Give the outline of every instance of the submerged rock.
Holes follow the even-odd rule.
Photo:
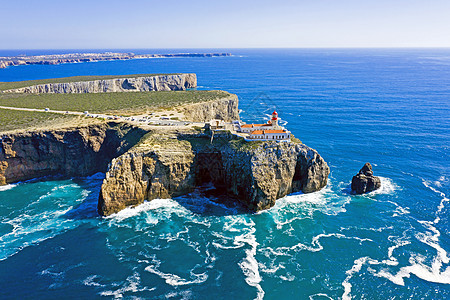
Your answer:
[[[373,175],[372,167],[370,163],[366,163],[356,175],[352,177],[351,189],[357,193],[355,194],[362,194],[370,192],[380,188],[381,186],[381,181],[379,177]]]

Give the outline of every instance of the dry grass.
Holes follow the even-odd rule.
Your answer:
[[[0,94],[0,106],[18,107],[25,108],[36,108],[40,109],[49,108],[53,110],[70,111],[76,111],[80,112],[87,111],[94,113],[109,113],[134,114],[145,112],[161,110],[161,109],[168,110],[175,107],[192,103],[210,101],[226,97],[231,94],[223,91],[154,91],[152,92],[129,92],[107,93],[66,94]]]
[[[0,109],[0,132],[11,131],[21,129],[28,129],[42,127],[49,127],[57,125],[68,122],[72,122],[80,119],[80,117],[69,115],[58,114],[41,112],[21,111],[10,110],[4,109]]]

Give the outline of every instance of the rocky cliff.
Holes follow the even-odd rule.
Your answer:
[[[113,92],[151,91],[168,91],[185,90],[189,88],[195,88],[197,85],[197,81],[196,74],[177,74],[173,75],[161,75],[145,77],[117,78],[113,79],[86,81],[63,83],[52,83],[36,85],[3,91],[6,93],[90,93]]]
[[[100,171],[104,172],[112,159],[123,153],[138,142],[146,132],[138,128],[123,124],[112,123],[60,130],[27,132],[23,133],[3,134],[0,140],[0,185],[34,178],[43,176],[59,174],[69,176],[86,176]]]
[[[114,159],[111,163],[102,186],[98,207],[100,215],[108,215],[117,212],[128,206],[141,203],[146,199],[174,197],[190,192],[194,187],[203,183],[211,182],[225,193],[239,201],[251,211],[257,211],[269,208],[275,204],[275,200],[293,192],[303,191],[307,193],[319,190],[327,184],[329,169],[326,163],[316,151],[300,143],[288,142],[246,142],[230,134],[216,135],[212,143],[208,134],[189,132],[170,132],[163,134],[149,133],[138,145],[119,157]]]
[[[238,97],[233,94],[229,94],[229,95],[214,101],[202,102],[189,105],[179,108],[179,111],[184,114],[184,119],[188,121],[199,122],[208,122],[213,119],[219,119],[224,120],[228,122],[235,120],[239,120]]]

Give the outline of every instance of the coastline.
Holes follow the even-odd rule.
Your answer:
[[[69,63],[98,62],[99,61],[125,60],[136,59],[163,58],[190,57],[210,57],[231,56],[231,53],[184,53],[162,54],[145,54],[123,53],[116,53],[106,52],[104,53],[72,53],[66,54],[46,55],[26,56],[22,56],[0,57],[0,69],[10,67],[8,66],[29,65],[55,65]]]

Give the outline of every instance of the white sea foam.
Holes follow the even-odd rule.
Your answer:
[[[102,296],[111,296],[115,298],[116,299],[123,298],[123,294],[129,292],[135,293],[137,292],[148,291],[152,291],[156,289],[156,288],[141,287],[140,279],[140,275],[136,272],[132,275],[127,277],[126,281],[124,284],[124,286],[116,290],[112,290],[104,291],[99,294]]]
[[[334,299],[326,294],[322,293],[317,293],[319,294],[314,294],[309,296],[309,298],[310,300],[314,300],[316,296],[317,297],[323,298],[324,297],[332,300]]]
[[[369,196],[381,194],[391,194],[395,191],[399,189],[399,188],[390,178],[384,177],[379,176],[381,183],[381,187],[378,189],[367,194]]]
[[[450,284],[450,266],[444,267],[444,264],[449,264],[449,258],[447,253],[438,243],[439,231],[432,226],[433,222],[420,221],[425,225],[435,234],[430,234],[418,233],[416,236],[420,241],[430,246],[436,250],[437,254],[433,259],[431,266],[427,265],[425,256],[418,254],[411,254],[409,261],[410,265],[401,267],[399,271],[395,273],[391,273],[388,269],[385,268],[377,272],[370,270],[375,276],[385,278],[398,285],[403,286],[405,285],[404,278],[409,278],[412,274],[425,281],[444,284]],[[384,260],[380,262],[376,260],[367,259],[368,262],[373,265],[382,264],[388,266],[398,266],[398,261],[393,255],[394,250],[411,243],[408,241],[398,241],[396,244],[388,249],[388,260]]]
[[[378,232],[381,232],[386,230],[390,230],[394,228],[393,226],[385,226],[377,228],[371,228],[373,227],[367,228],[354,226],[350,226],[348,227],[341,227],[340,230],[343,231],[363,230]]]
[[[194,299],[193,294],[191,290],[183,290],[185,291],[181,291],[175,292],[177,291],[171,291],[165,295],[165,298],[168,299],[180,299],[184,300],[189,299]]]
[[[68,209],[49,212],[44,212],[33,215],[24,214],[12,219],[3,222],[9,224],[13,227],[12,231],[0,236],[0,261],[5,259],[18,252],[24,248],[30,245],[41,242],[58,234],[73,226],[73,221],[61,219],[59,217],[70,211],[71,207],[67,208]]]
[[[8,185],[0,186],[0,192],[3,191],[9,190],[17,186],[17,184],[6,184]]]
[[[191,274],[191,279],[186,279],[182,278],[179,276],[174,274],[166,273],[160,271],[154,266],[146,266],[145,270],[156,275],[165,280],[166,283],[172,286],[179,286],[195,284],[199,284],[204,282],[208,279],[208,275],[206,273],[196,274],[191,271],[190,276]]]
[[[282,269],[285,269],[285,267],[283,263],[280,263],[274,264],[274,262],[271,262],[269,266],[266,266],[264,263],[260,262],[259,261],[258,266],[260,271],[267,274],[274,274],[278,271]]]
[[[398,285],[405,286],[405,278],[410,278],[411,274],[425,281],[443,284],[450,284],[450,257],[440,242],[441,232],[434,226],[440,222],[439,215],[445,207],[445,203],[449,201],[444,193],[431,186],[431,182],[423,180],[423,184],[442,198],[435,213],[436,217],[433,221],[419,220],[417,221],[424,226],[427,231],[423,232],[419,232],[415,234],[416,239],[422,243],[427,245],[435,250],[436,254],[432,259],[430,266],[426,256],[416,253],[412,253],[409,258],[409,265],[401,267],[397,272],[392,272],[387,268],[383,268],[378,272],[372,268],[368,268],[369,272],[378,277],[385,278]],[[388,259],[381,261],[375,260],[368,257],[363,257],[356,260],[352,269],[346,272],[347,277],[342,284],[344,287],[344,292],[343,299],[350,299],[351,285],[349,281],[355,273],[359,272],[363,264],[368,263],[372,265],[383,265],[387,267],[398,266],[399,262],[394,255],[394,250],[412,243],[408,240],[400,239],[395,241],[394,245],[388,248]]]
[[[326,190],[322,190],[316,192],[304,194],[302,193],[295,194],[284,197],[283,200],[287,203],[298,203],[305,202],[315,204],[325,204],[326,202],[325,196],[328,191]]]
[[[84,281],[83,279],[83,284],[86,286],[92,286],[102,287],[106,286],[95,281],[100,277],[97,275],[90,275],[92,276],[88,276]]]
[[[324,249],[321,243],[320,244],[320,239],[334,237],[340,239],[351,239],[358,240],[360,243],[365,242],[373,242],[373,240],[365,238],[354,237],[343,235],[345,234],[337,233],[332,233],[328,234],[320,234],[316,236],[313,237],[311,242],[309,246],[303,243],[298,243],[292,246],[282,247],[278,247],[274,253],[281,252],[281,253],[285,253],[291,251],[296,251],[305,250],[311,252],[318,252],[323,250]]]
[[[409,214],[410,213],[409,208],[405,208],[392,201],[387,201],[390,203],[395,205],[396,207],[396,208],[393,212],[393,217],[395,217],[401,215]]]
[[[366,263],[366,261],[370,258],[366,257],[362,257],[357,259],[354,261],[354,264],[351,269],[346,271],[347,276],[342,284],[344,288],[344,294],[342,295],[342,299],[345,300],[349,300],[353,297],[351,297],[351,292],[352,284],[350,283],[350,279],[352,278],[354,274],[360,272],[362,265]]]
[[[436,240],[436,235],[417,234],[418,239],[436,249],[438,254],[433,259],[431,266],[427,265],[425,261],[426,260],[424,256],[419,254],[411,254],[409,261],[410,265],[401,267],[399,271],[395,273],[391,273],[388,269],[384,268],[377,272],[374,270],[369,270],[375,276],[385,278],[398,285],[403,286],[405,285],[404,278],[410,278],[411,274],[412,274],[425,281],[444,284],[450,284],[450,266],[448,266],[442,270],[443,264],[449,264],[449,259],[446,251],[432,240]],[[411,243],[408,241],[401,241],[388,249],[388,260],[379,261],[371,259],[365,260],[370,264],[375,265],[398,266],[398,261],[393,255],[393,250]]]
[[[258,244],[256,241],[256,238],[254,234],[256,230],[253,226],[247,234],[236,237],[237,240],[247,243],[251,248],[245,250],[246,257],[239,263],[239,265],[245,276],[245,280],[248,285],[257,288],[257,295],[256,299],[263,299],[265,293],[260,284],[262,279],[259,273],[259,268],[258,263],[255,257]]]
[[[147,201],[134,207],[128,207],[124,209],[119,212],[106,217],[106,219],[111,219],[115,221],[122,221],[131,217],[139,215],[143,212],[154,210],[162,208],[172,208],[177,207],[182,209],[182,207],[175,201],[171,199],[153,199],[155,200]]]
[[[392,246],[388,248],[388,260],[384,260],[381,262],[387,265],[395,266],[398,265],[398,261],[393,255],[394,250],[398,249],[399,248],[410,244],[411,243],[410,241],[398,240],[397,240],[395,244]]]
[[[350,196],[344,197],[332,190],[332,181],[329,179],[327,186],[319,191],[305,194],[299,193],[289,195],[277,200],[274,206],[268,210],[259,212],[259,214],[270,214],[277,225],[277,229],[282,229],[285,225],[289,225],[298,220],[302,220],[308,218],[312,219],[315,212],[319,211],[324,214],[329,215],[336,215],[346,211],[345,207],[351,200]],[[296,211],[295,216],[290,212]]]
[[[18,208],[11,214],[3,219],[2,222],[11,226],[11,230],[0,236],[0,260],[3,260],[18,252],[27,246],[38,243],[55,236],[69,229],[73,228],[78,225],[73,219],[62,217],[74,208],[73,206],[83,201],[86,197],[87,193],[76,184],[70,183],[53,187],[46,193],[42,195],[35,200],[30,202],[24,207]],[[68,198],[74,191],[81,192],[80,197],[74,198]],[[47,209],[51,205],[53,210]]]
[[[448,267],[443,271],[441,273],[442,262],[439,258],[435,258],[433,262],[431,267],[425,264],[425,259],[422,255],[412,254],[409,260],[410,265],[403,267],[395,274],[390,273],[388,270],[384,269],[374,275],[378,277],[383,277],[398,285],[403,286],[405,285],[404,278],[409,278],[411,274],[412,274],[423,280],[430,282],[445,284],[450,284],[450,267]]]
[[[279,276],[280,279],[284,281],[290,281],[288,282],[294,281],[296,277],[290,273],[289,272],[286,276],[282,275]]]
[[[423,185],[428,188],[432,191],[437,194],[442,198],[437,208],[437,210],[435,214],[436,216],[435,220],[433,221],[436,225],[440,220],[440,214],[444,208],[445,207],[445,203],[449,201],[449,200],[444,193],[431,186],[431,184],[429,181],[423,180],[422,181]],[[441,181],[445,180],[445,177],[441,176],[440,179]]]

